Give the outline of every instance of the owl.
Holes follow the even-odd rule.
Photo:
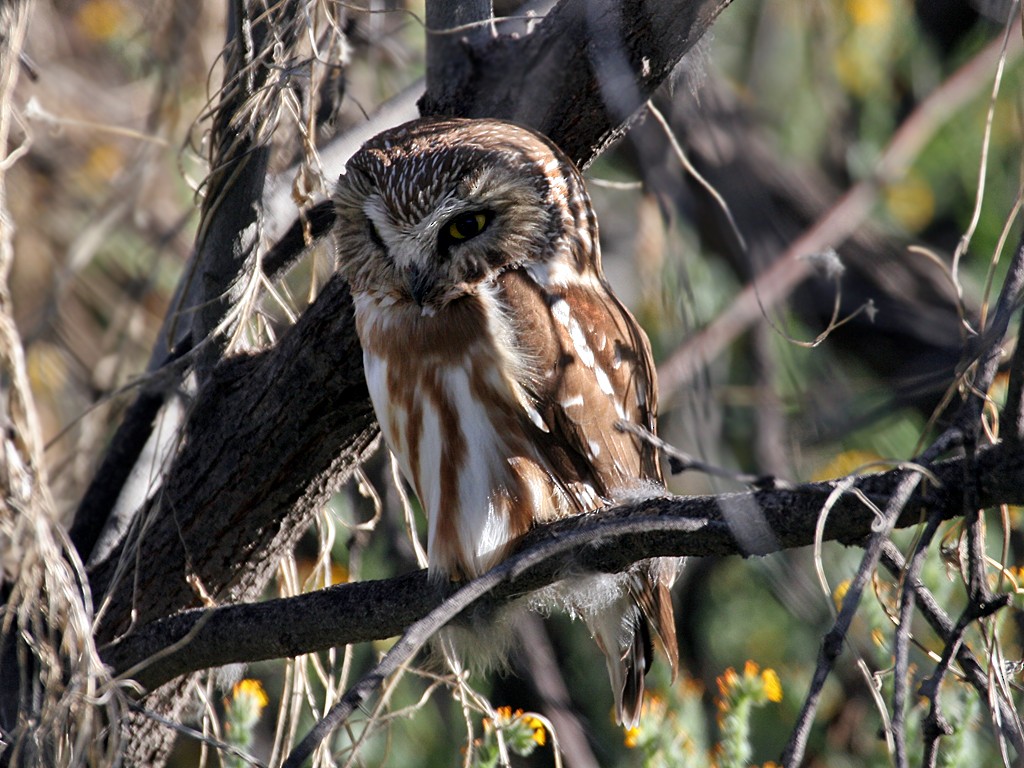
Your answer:
[[[657,404],[653,365],[647,336],[611,289],[602,271],[596,218],[579,171],[551,140],[524,127],[493,120],[426,118],[388,130],[367,142],[349,161],[334,194],[339,269],[350,285],[369,392],[385,439],[427,515],[429,570],[452,580],[471,579],[497,564],[534,524],[590,511],[662,483],[656,449],[615,427],[625,421],[654,431]],[[639,720],[645,676],[653,657],[651,628],[660,638],[674,670],[679,660],[669,585],[675,577],[675,561],[651,559],[618,576],[580,580],[567,601],[571,611],[582,615],[606,659],[620,723],[633,727]]]

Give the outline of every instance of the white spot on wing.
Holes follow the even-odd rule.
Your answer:
[[[581,394],[577,394],[564,400],[560,404],[563,409],[567,409],[584,405],[584,400]]]
[[[592,457],[596,458],[600,455],[601,451],[601,447],[599,443],[595,441],[588,441],[588,447]]]
[[[565,288],[571,285],[580,285],[602,290],[600,283],[589,271],[581,275],[576,268],[566,261],[570,256],[567,246],[563,244],[560,248],[560,257],[543,263],[532,262],[524,266],[535,282],[544,287]],[[589,234],[579,231],[578,235],[583,242],[583,247],[588,249],[591,245]]]
[[[599,366],[595,366],[594,371],[596,380],[601,391],[608,395],[612,395],[615,393],[607,373]]]
[[[568,327],[570,335],[572,341],[576,352],[583,364],[589,368],[594,368],[594,355],[588,344],[587,340],[579,324],[574,317],[570,317]]]

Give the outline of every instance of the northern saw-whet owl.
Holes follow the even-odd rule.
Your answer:
[[[518,539],[537,523],[593,510],[661,484],[662,476],[654,447],[615,427],[623,421],[654,431],[657,402],[653,366],[647,336],[611,289],[602,271],[596,218],[579,171],[551,141],[528,129],[500,121],[428,117],[385,131],[366,143],[349,161],[334,195],[339,268],[350,284],[368,387],[384,437],[427,515],[429,571],[456,580],[474,578],[504,559]],[[669,586],[677,573],[675,560],[651,559],[620,575],[578,580],[575,590],[601,591],[565,599],[572,612],[582,615],[607,661],[619,722],[632,727],[639,720],[646,672],[653,658],[651,627],[660,636],[674,671],[679,659]]]

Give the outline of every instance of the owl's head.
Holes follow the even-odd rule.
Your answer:
[[[340,270],[356,292],[366,292],[398,302],[414,302],[429,311],[476,290],[505,270],[533,264],[582,270],[592,267],[596,256],[596,224],[579,171],[554,144],[539,134],[514,124],[491,120],[430,118],[417,120],[379,134],[364,145],[350,160],[333,196],[337,214],[336,234]]]

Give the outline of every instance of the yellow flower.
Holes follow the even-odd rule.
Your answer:
[[[539,719],[532,716],[525,716],[523,719],[524,723],[532,730],[532,738],[537,745],[544,746],[546,742],[546,733],[544,723]]]
[[[624,741],[627,748],[635,748],[638,744],[640,729],[636,726],[626,729]]]
[[[777,703],[782,701],[783,693],[780,679],[776,671],[770,668],[766,668],[761,676],[765,687],[765,694],[769,702]]]
[[[259,680],[251,679],[246,678],[235,684],[232,690],[233,696],[236,700],[246,696],[252,700],[260,711],[269,703],[269,698]]]
[[[847,13],[853,22],[859,26],[880,26],[888,23],[892,15],[891,3],[887,0],[848,0],[845,4]]]
[[[835,588],[833,592],[833,599],[836,606],[837,610],[841,610],[843,601],[850,587],[850,580],[848,579],[839,583]]]

